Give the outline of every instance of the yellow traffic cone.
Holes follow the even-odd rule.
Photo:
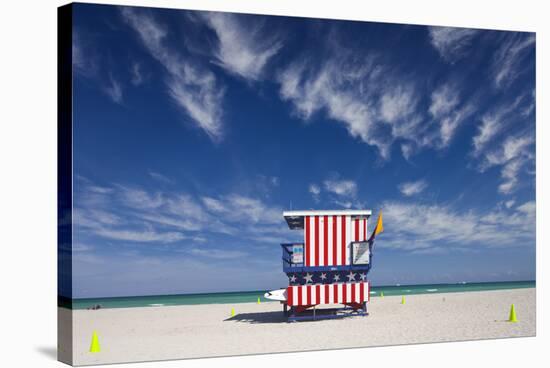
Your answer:
[[[233,307],[231,310],[231,317],[235,316],[235,310]]]
[[[99,353],[100,351],[100,345],[98,339],[97,332],[95,331],[94,330],[93,334],[89,352],[92,353]]]
[[[257,304],[260,304],[261,303],[260,298],[261,297],[258,297],[257,302]]]
[[[406,297],[402,296],[401,304],[403,304],[404,306],[405,302],[405,298]]]
[[[511,306],[509,317],[508,323],[509,322],[518,322],[515,310],[515,307],[513,303]]]
[[[382,297],[384,297],[384,293],[382,292],[381,291],[380,297],[384,298]]]

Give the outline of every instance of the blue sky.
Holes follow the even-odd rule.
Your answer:
[[[385,232],[377,240],[370,280],[376,285],[472,281],[526,280],[535,278],[535,34],[527,33],[172,10],[89,5],[75,5],[73,51],[74,75],[74,194],[73,297],[91,297],[271,289],[285,286],[279,242],[302,240],[302,232],[288,230],[282,217],[282,210],[365,208],[384,212]]]

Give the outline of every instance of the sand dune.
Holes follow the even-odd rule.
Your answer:
[[[528,336],[535,336],[535,288],[511,290],[439,294],[407,295],[405,305],[400,304],[401,297],[370,298],[369,316],[334,320],[288,323],[282,313],[280,304],[272,302],[258,305],[254,303],[227,305],[222,304],[182,306],[161,306],[157,307],[90,310],[77,310],[73,312],[74,356],[73,364],[78,365],[218,356],[372,346]],[[101,348],[101,353],[88,353],[93,330],[98,331]],[[515,303],[519,323],[506,322],[511,303]],[[60,320],[68,320],[69,310],[60,309]],[[230,311],[233,306],[236,312],[235,317],[230,317]]]

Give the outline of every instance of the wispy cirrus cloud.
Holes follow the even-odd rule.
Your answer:
[[[148,231],[124,230],[116,230],[104,228],[103,227],[95,230],[95,234],[101,237],[116,240],[120,240],[138,242],[148,242],[170,243],[182,240],[186,238],[181,232],[158,232],[150,230]]]
[[[377,148],[380,154],[384,159],[388,159],[390,155],[390,142],[380,133],[380,128],[376,123],[376,107],[373,100],[369,98],[373,90],[361,88],[369,82],[381,78],[380,71],[372,58],[365,58],[361,64],[351,58],[347,58],[343,53],[328,59],[319,67],[315,67],[313,62],[304,59],[291,64],[278,75],[281,99],[292,102],[296,114],[301,118],[307,121],[316,113],[324,110],[329,118],[342,124],[351,136]]]
[[[327,192],[335,194],[342,197],[355,197],[357,193],[357,186],[356,182],[351,180],[346,180],[331,179],[323,181],[323,185]]]
[[[166,83],[169,95],[185,112],[199,128],[203,130],[213,141],[220,141],[223,137],[223,130],[222,117],[223,111],[222,106],[225,89],[217,80],[215,74],[196,63],[191,62],[175,48],[168,46],[169,31],[166,27],[158,22],[149,14],[144,11],[140,11],[130,7],[121,7],[122,16],[126,22],[137,34],[149,54],[163,66],[166,72]]]
[[[418,113],[417,112],[418,97],[415,93],[413,86],[398,85],[394,88],[385,90],[380,99],[380,115],[383,120],[384,121],[392,124],[404,119],[408,119]],[[405,136],[405,134],[393,134],[397,136]],[[405,133],[409,133],[407,130]]]
[[[503,88],[510,85],[519,75],[529,68],[534,68],[534,64],[525,65],[523,62],[528,54],[535,46],[536,39],[534,33],[524,33],[514,32],[505,37],[502,42],[494,57],[492,67],[494,78],[494,83],[497,88]]]
[[[418,95],[413,85],[401,85],[397,84],[392,88],[386,88],[383,92],[380,98],[380,118],[382,123],[390,126],[392,139],[401,141],[400,145],[403,156],[408,160],[419,147],[425,147],[432,146],[433,142],[434,136],[431,132],[433,128],[433,123],[426,119],[422,111],[419,107],[419,100]]]
[[[478,107],[474,97],[466,99],[461,97],[461,87],[458,83],[450,82],[443,82],[435,87],[429,94],[429,104],[426,110],[419,107],[418,98],[413,96],[418,94],[417,89],[411,87],[407,90],[408,97],[400,99],[407,103],[401,103],[402,118],[396,123],[390,120],[388,121],[392,126],[392,137],[399,140],[403,157],[408,160],[420,150],[429,148],[440,150],[447,148],[451,143],[459,127],[475,114]]]
[[[134,86],[138,86],[142,84],[144,82],[144,78],[141,64],[135,61],[132,65],[130,70],[131,74],[131,82]]]
[[[524,117],[528,117],[534,112],[536,103],[536,92],[534,88],[531,92],[530,96],[531,98],[529,104],[521,111],[521,115]]]
[[[418,194],[422,192],[426,189],[428,185],[427,181],[423,180],[416,180],[418,181],[407,182],[401,183],[398,187],[399,191],[405,196],[409,197]]]
[[[534,216],[536,212],[536,202],[534,201],[528,201],[517,207],[517,210],[521,212],[530,216]]]
[[[438,123],[439,131],[435,144],[441,148],[447,147],[450,143],[457,129],[467,118],[471,116],[474,111],[474,104],[470,102],[461,101],[459,89],[456,85],[449,83],[444,83],[432,92],[431,97],[431,103],[429,108],[429,112],[434,120]]]
[[[86,78],[93,81],[98,85],[100,90],[116,104],[122,104],[123,100],[123,84],[118,77],[117,78],[112,70],[107,70],[103,56],[97,51],[91,38],[84,35],[83,31],[76,29],[73,34],[72,45],[72,63],[75,76]]]
[[[172,179],[160,173],[153,171],[149,171],[148,173],[150,177],[159,182],[167,184],[172,184],[175,182]]]
[[[120,82],[114,78],[112,74],[109,77],[109,84],[104,87],[105,93],[111,98],[114,103],[121,104],[123,101],[123,95],[122,86]]]
[[[456,87],[449,84],[443,84],[431,93],[431,103],[429,109],[430,114],[435,118],[439,118],[448,114],[455,110],[455,108],[459,105],[460,101],[459,93]]]
[[[535,142],[533,135],[527,133],[507,137],[500,146],[488,151],[484,154],[483,160],[480,166],[482,172],[493,166],[500,167],[502,181],[497,190],[503,194],[510,194],[515,190],[520,181],[519,177],[524,169],[530,166],[534,166],[535,154],[533,146]]]
[[[490,114],[492,115],[484,115],[481,120],[481,124],[478,129],[478,133],[473,137],[474,155],[478,155],[484,148],[487,143],[494,137],[495,137],[502,128],[502,124],[499,120],[499,116],[497,116]]]
[[[282,209],[275,207],[268,207],[262,200],[238,194],[231,194],[221,196],[217,198],[207,197],[201,197],[202,201],[210,211],[219,215],[230,216],[229,222],[237,222],[273,224],[281,223]]]
[[[243,251],[234,250],[212,249],[208,249],[194,248],[189,251],[189,253],[196,256],[200,256],[208,258],[218,259],[222,260],[239,259],[249,255],[248,253]]]
[[[481,125],[479,125],[477,134],[472,139],[472,144],[474,148],[473,153],[474,156],[479,156],[487,147],[491,141],[497,136],[520,115],[525,117],[523,113],[519,114],[516,112],[526,96],[520,95],[512,102],[507,102],[495,106],[484,114],[481,119]]]
[[[319,185],[315,184],[310,184],[308,188],[309,193],[311,194],[315,202],[317,203],[319,202],[319,198],[321,191],[321,189]]]
[[[526,202],[514,210],[510,209],[494,209],[486,212],[458,210],[450,206],[437,204],[407,203],[388,201],[381,206],[384,212],[385,238],[380,244],[384,247],[399,249],[417,252],[437,249],[445,252],[453,250],[499,247],[517,247],[534,246],[535,238],[535,210],[534,201]]]
[[[325,180],[320,184],[313,183],[308,186],[308,191],[312,196],[313,200],[317,203],[321,203],[321,194],[324,193],[324,200],[327,200],[332,205],[336,205],[344,208],[361,207],[364,203],[357,201],[358,186],[356,182],[352,180],[340,178],[339,173],[333,173],[332,177]]]
[[[265,242],[268,237],[284,239],[288,231],[282,218],[282,208],[268,204],[259,198],[233,193],[213,197],[192,195],[188,193],[176,192],[149,191],[139,187],[116,184],[98,187],[90,181],[86,179],[79,181],[74,219],[75,224],[81,233],[112,241],[158,244],[198,244],[203,247],[209,236],[223,235],[229,239],[242,239],[246,241]],[[96,187],[105,189],[97,192]]]
[[[434,48],[438,51],[442,58],[448,62],[453,63],[465,56],[474,38],[478,33],[478,31],[473,29],[448,27],[429,27],[430,41]]]
[[[463,98],[460,83],[443,82],[438,85],[428,95],[430,100],[427,108],[421,96],[426,93],[425,87],[381,62],[376,54],[363,55],[359,53],[352,54],[332,39],[329,55],[321,64],[306,57],[300,58],[291,63],[278,74],[277,79],[280,85],[280,95],[283,100],[291,103],[295,114],[306,122],[311,122],[316,114],[325,114],[330,119],[343,125],[351,136],[377,149],[381,158],[386,161],[390,159],[392,145],[397,142],[400,146],[403,155],[407,160],[415,153],[422,149],[431,148],[440,150],[448,147],[459,127],[477,111],[477,104],[473,97]]]
[[[73,70],[77,75],[81,75],[87,77],[94,77],[98,72],[98,65],[97,56],[88,50],[90,47],[90,42],[84,38],[80,30],[75,28],[73,31],[72,44],[72,56]]]
[[[507,99],[489,109],[481,118],[481,123],[478,127],[477,133],[472,138],[473,149],[471,155],[477,162],[478,169],[483,172],[492,167],[500,167],[501,181],[497,189],[501,194],[508,195],[512,193],[522,181],[521,177],[525,178],[534,173],[535,152],[534,148],[535,138],[530,128],[534,123],[531,116],[531,112],[534,108],[534,101],[532,93],[519,94],[512,100]]]
[[[283,43],[279,39],[279,38],[265,28],[263,23],[250,19],[251,17],[228,13],[214,12],[206,12],[201,14],[207,25],[216,33],[218,40],[218,45],[214,52],[216,59],[216,63],[230,73],[234,74],[249,80],[257,80],[261,78],[264,69],[272,57],[277,54]]]

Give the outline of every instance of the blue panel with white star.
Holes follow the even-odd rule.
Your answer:
[[[354,282],[367,281],[367,271],[360,272],[346,271],[328,271],[326,272],[304,272],[288,273],[287,275],[289,279],[289,285],[323,284],[344,283]]]

